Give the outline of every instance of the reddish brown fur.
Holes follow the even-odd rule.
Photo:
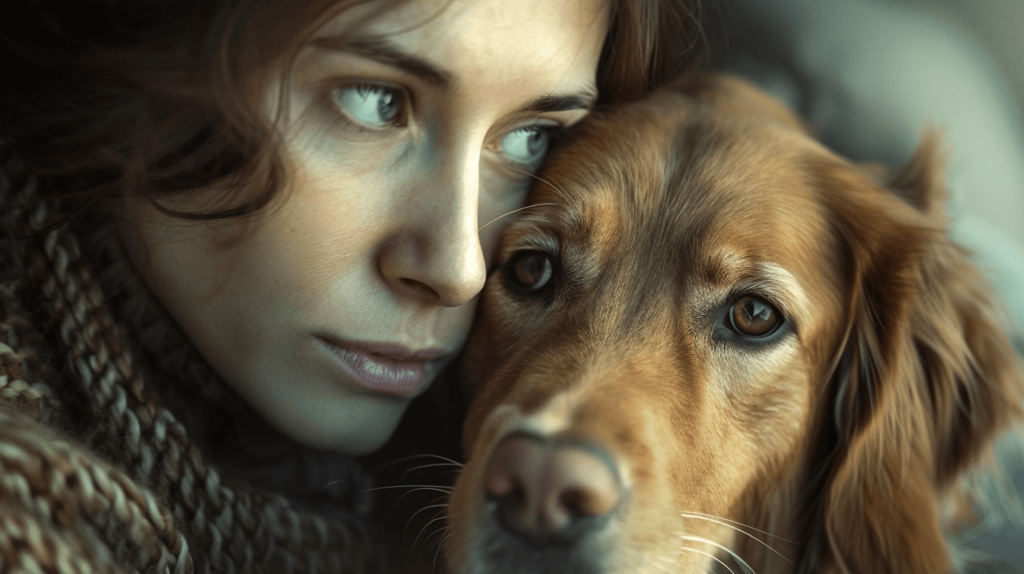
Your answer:
[[[591,118],[552,159],[524,214],[510,228],[499,253],[499,264],[519,249],[540,249],[556,255],[558,282],[549,297],[514,297],[495,272],[485,288],[478,325],[462,366],[473,399],[463,444],[469,458],[450,505],[451,536],[445,550],[452,569],[460,574],[486,568],[479,540],[489,518],[480,475],[496,443],[514,429],[598,444],[616,460],[629,493],[600,542],[595,572],[711,571],[712,559],[687,547],[728,559],[708,543],[679,539],[680,531],[732,548],[757,572],[940,573],[952,570],[942,515],[962,495],[956,478],[982,458],[996,435],[1021,416],[1022,378],[1018,360],[996,320],[993,302],[981,276],[943,232],[943,191],[937,139],[926,137],[913,161],[888,179],[888,189],[876,183],[878,171],[852,165],[816,143],[797,119],[780,105],[740,80],[712,76]],[[754,348],[720,334],[720,311],[745,291],[768,295],[783,310],[793,330],[770,345]],[[781,558],[754,539],[707,520],[680,516],[680,512],[697,512],[733,520],[782,538],[758,537],[787,558]]]

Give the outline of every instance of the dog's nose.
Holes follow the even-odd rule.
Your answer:
[[[503,440],[495,450],[485,470],[484,488],[487,495],[498,502],[500,515],[507,527],[532,537],[544,537],[561,534],[571,525],[586,517],[597,517],[609,513],[618,503],[622,490],[609,458],[598,450],[587,447],[546,442],[533,436],[513,435]]]

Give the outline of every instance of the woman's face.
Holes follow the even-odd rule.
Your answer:
[[[609,18],[605,0],[421,0],[408,2],[364,21],[376,2],[345,11],[320,30],[301,53],[287,85],[273,84],[267,89],[268,115],[280,108],[289,186],[260,217],[195,223],[163,215],[143,199],[126,198],[121,232],[133,261],[155,293],[218,373],[275,427],[305,445],[355,454],[371,452],[387,440],[411,399],[422,392],[464,343],[502,221],[491,222],[523,205],[532,174],[545,155],[548,132],[581,120],[596,97],[595,73]],[[168,208],[195,211],[210,209],[218,191],[206,188],[161,201]]]

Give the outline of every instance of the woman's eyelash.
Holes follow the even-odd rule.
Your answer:
[[[405,90],[387,85],[375,84],[352,84],[352,85],[332,87],[329,91],[329,100],[338,113],[359,127],[374,130],[404,126],[407,120],[409,98]]]
[[[524,171],[531,174],[537,171],[546,158],[551,148],[564,138],[565,128],[557,124],[538,123],[531,125],[522,126],[507,132],[498,138],[494,144],[501,157],[501,161],[514,171],[519,172]]]

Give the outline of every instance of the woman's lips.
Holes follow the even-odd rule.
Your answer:
[[[443,357],[446,353],[444,349],[428,349],[414,350],[392,344],[350,341],[318,335],[317,339],[353,381],[368,390],[405,397],[415,396],[426,384],[429,363]]]

